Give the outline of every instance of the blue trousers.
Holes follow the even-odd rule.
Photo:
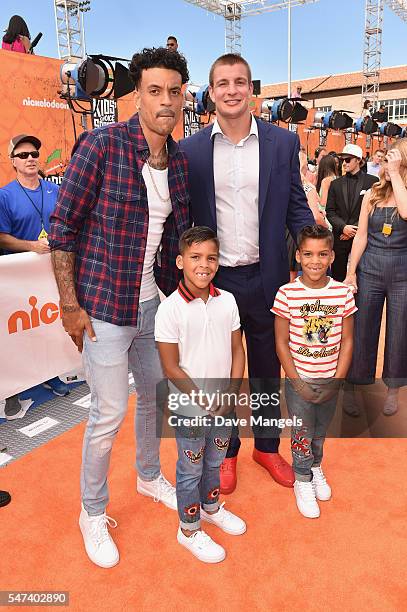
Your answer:
[[[221,289],[225,289],[233,294],[238,305],[242,331],[245,335],[247,350],[249,380],[251,393],[265,393],[269,395],[279,393],[280,381],[280,364],[276,352],[274,330],[274,316],[266,302],[258,263],[253,265],[233,267],[220,267],[214,282]],[[280,430],[275,427],[269,427],[254,425],[253,430],[256,449],[263,452],[278,452]],[[280,404],[264,406],[256,411],[256,417],[261,416],[265,419],[277,419],[281,417]],[[237,455],[240,447],[239,430],[235,425],[226,457],[232,457]]]

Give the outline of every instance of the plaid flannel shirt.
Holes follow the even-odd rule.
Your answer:
[[[49,241],[52,250],[70,251],[75,253],[75,277],[77,297],[80,305],[93,317],[118,325],[136,326],[143,265],[147,240],[149,216],[146,186],[142,176],[142,168],[149,155],[149,149],[136,114],[127,122],[116,123],[81,134],[73,150],[72,158],[65,173],[54,212],[51,217]],[[157,254],[154,270],[156,281],[161,290],[167,295],[176,289],[180,276],[175,264],[175,259],[178,253],[178,240],[183,231],[190,226],[187,181],[187,161],[177,144],[170,136],[167,141],[168,151],[168,177],[169,191],[173,210],[165,222],[161,245]]]

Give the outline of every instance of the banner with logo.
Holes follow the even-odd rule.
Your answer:
[[[92,99],[92,122],[93,128],[103,127],[104,126],[118,121],[118,112],[117,101],[114,99]]]
[[[60,374],[80,368],[81,364],[81,357],[72,341],[62,327],[60,316],[58,292],[52,269],[51,256],[31,253],[0,256],[0,400],[4,399]]]

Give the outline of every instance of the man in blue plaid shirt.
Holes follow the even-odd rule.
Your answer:
[[[128,366],[133,373],[137,394],[136,426],[137,444],[137,491],[177,510],[175,490],[161,473],[159,455],[160,439],[155,429],[159,426],[157,388],[163,376],[154,338],[154,320],[159,301],[157,285],[167,294],[177,287],[176,257],[179,236],[189,227],[189,214],[186,158],[170,135],[182,112],[182,86],[188,79],[187,64],[181,54],[161,48],[144,50],[131,58],[130,75],[134,81],[138,112],[129,121],[110,125],[82,134],[76,144],[60,190],[56,209],[51,218],[50,244],[55,275],[59,290],[63,326],[83,355],[86,376],[91,390],[91,408],[84,439],[81,476],[82,506],[79,522],[88,556],[97,565],[110,568],[119,562],[119,553],[106,525],[116,526],[116,522],[105,514],[108,501],[107,476],[113,442],[127,411],[128,397]]]

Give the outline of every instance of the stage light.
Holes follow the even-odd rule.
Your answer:
[[[326,112],[324,111],[316,111],[314,117],[313,126],[316,127],[323,127],[323,122]]]
[[[356,132],[361,132],[367,135],[373,134],[378,131],[378,126],[377,122],[370,117],[366,116],[367,117],[361,117],[355,121],[355,128]]]
[[[350,128],[353,124],[353,120],[347,113],[352,111],[337,110],[333,110],[325,114],[322,121],[322,125],[325,129],[344,130]]]
[[[285,99],[276,100],[273,104],[271,113],[273,122],[281,120],[287,123],[297,123],[306,119],[308,112],[306,108],[294,99],[284,98]]]
[[[134,90],[134,84],[131,80],[128,74],[128,69],[117,61],[119,58],[101,55],[92,55],[78,62],[67,62],[62,65],[60,71],[61,80],[64,86],[63,95],[69,99],[88,101],[92,98],[103,98],[112,97],[117,99],[129,93]]]
[[[264,121],[270,122],[271,120],[271,116],[272,108],[274,103],[274,99],[264,99],[262,102],[260,110],[260,118]]]
[[[400,136],[402,132],[402,128],[398,125],[393,123],[387,122],[381,124],[379,129],[380,133],[381,134],[385,136],[392,137]]]
[[[209,95],[209,85],[205,85],[198,90],[195,95],[196,106],[195,107],[195,112],[199,114],[213,113],[215,110],[215,105],[212,101]]]
[[[293,110],[294,105],[287,98],[277,100],[273,103],[272,110],[272,121],[275,122],[281,120],[287,122]]]
[[[196,93],[199,91],[200,87],[195,85],[189,84],[185,90],[184,95],[184,109],[186,109],[195,112],[196,97]]]

